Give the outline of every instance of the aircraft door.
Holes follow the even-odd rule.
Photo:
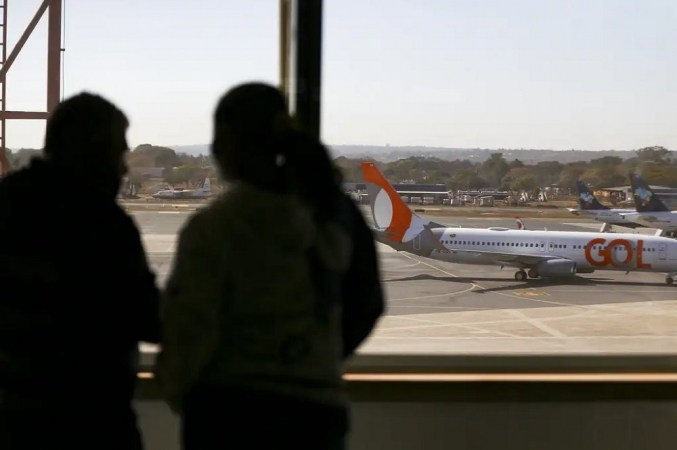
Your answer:
[[[414,250],[420,250],[421,248],[421,235],[419,232],[414,238],[413,242],[413,246]]]
[[[545,252],[545,242],[540,242],[539,247],[541,252]]]
[[[548,248],[549,252],[554,252],[555,246],[556,245],[552,242],[549,242]]]
[[[668,254],[668,260],[673,261],[677,261],[677,242],[672,242],[668,243],[667,256]]]
[[[663,243],[659,244],[658,252],[659,260],[666,260],[667,256],[667,244]]]

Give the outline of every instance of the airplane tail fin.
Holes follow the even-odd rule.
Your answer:
[[[203,184],[202,189],[205,192],[211,192],[211,185],[210,178],[208,177],[206,177]]]
[[[366,183],[370,206],[375,227],[380,231],[385,233],[390,241],[398,243],[408,242],[423,230],[427,228],[442,228],[446,226],[423,219],[410,210],[399,195],[385,178],[375,164],[368,162],[361,163],[364,181]]]
[[[527,230],[527,228],[524,223],[523,223],[519,217],[515,216],[516,221],[518,230]]]
[[[632,194],[636,209],[639,212],[650,212],[669,211],[669,208],[664,204],[641,176],[635,173],[630,173],[629,175],[631,183]]]
[[[578,180],[576,184],[578,197],[579,208],[582,210],[606,210],[610,209],[610,208],[601,204],[591,191],[586,184],[579,180]]]

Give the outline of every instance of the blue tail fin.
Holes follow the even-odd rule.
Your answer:
[[[637,212],[652,212],[669,211],[669,209],[659,198],[644,179],[639,175],[631,172],[629,175],[631,182],[632,193]]]
[[[577,188],[579,208],[582,210],[606,210],[610,209],[610,208],[600,203],[586,184],[579,180],[578,180],[576,184]]]

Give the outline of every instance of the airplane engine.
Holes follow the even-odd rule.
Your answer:
[[[566,259],[553,259],[551,260],[544,260],[537,264],[537,272],[539,276],[555,278],[560,277],[573,277],[576,273],[576,262]]]

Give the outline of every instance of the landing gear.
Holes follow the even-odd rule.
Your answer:
[[[525,281],[527,278],[527,274],[524,270],[520,270],[516,272],[514,276],[516,281]]]
[[[529,277],[532,278],[538,278],[539,276],[537,270],[533,269],[529,269],[528,274]]]
[[[667,276],[665,282],[669,285],[673,284],[674,281],[672,277],[671,276]]]

